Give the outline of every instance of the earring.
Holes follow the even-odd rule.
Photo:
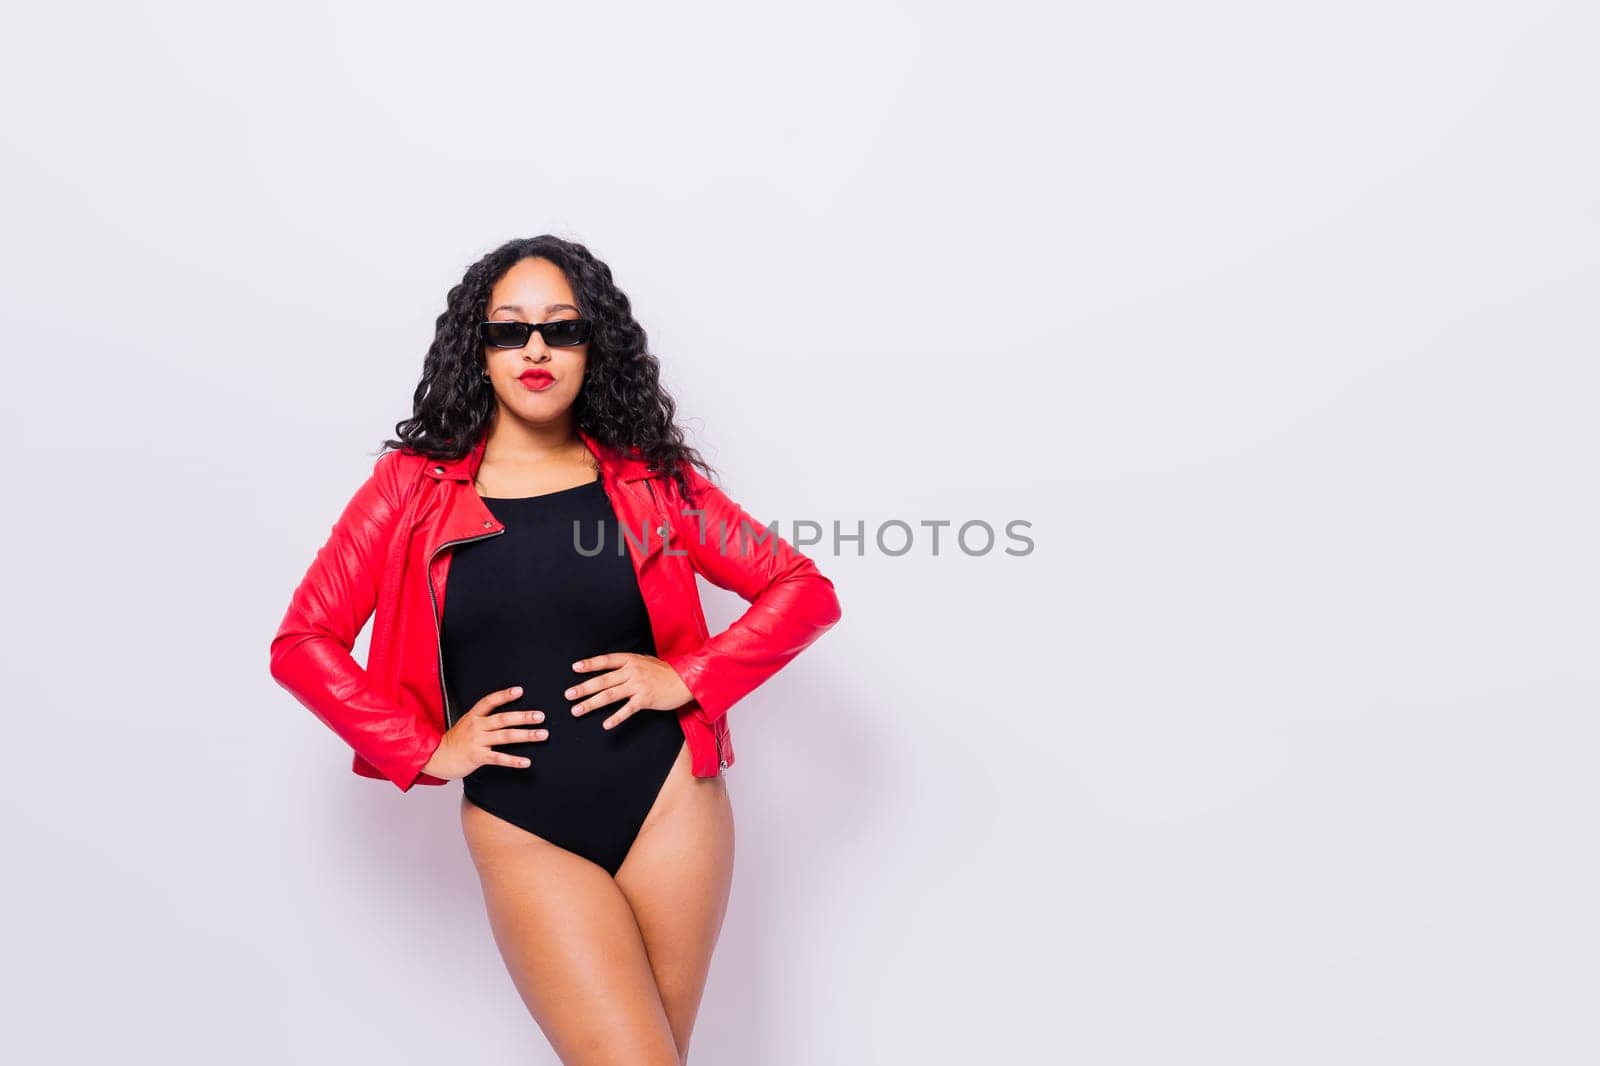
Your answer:
[[[491,382],[491,379],[487,372],[484,372],[481,376],[482,380],[486,382]]]

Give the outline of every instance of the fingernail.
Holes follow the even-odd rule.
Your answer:
[[[511,691],[513,695],[518,696],[522,694],[523,690],[521,686],[512,686]]]

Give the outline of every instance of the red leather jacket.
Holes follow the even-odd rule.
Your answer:
[[[405,792],[417,783],[439,785],[446,781],[422,772],[448,727],[468,708],[446,705],[440,629],[453,545],[499,534],[503,529],[473,486],[488,433],[463,458],[445,463],[403,451],[386,451],[343,511],[297,588],[271,644],[270,674],[353,749],[355,774],[388,779]],[[695,777],[717,776],[735,762],[726,716],[729,708],[794,658],[837,622],[842,613],[833,585],[807,556],[764,528],[691,465],[685,470],[696,497],[692,506],[682,500],[675,481],[579,431],[601,466],[602,483],[620,522],[649,616],[658,656],[675,668],[694,698],[675,712],[686,736]],[[741,595],[751,605],[727,630],[709,635],[694,574]],[[370,617],[374,623],[365,670],[352,657],[353,642]]]

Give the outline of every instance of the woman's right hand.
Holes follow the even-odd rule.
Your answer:
[[[495,750],[494,746],[547,739],[548,731],[544,729],[517,728],[545,720],[543,712],[535,710],[491,713],[495,708],[519,698],[523,691],[519,685],[486,694],[448,730],[432,756],[423,768],[423,772],[446,780],[463,778],[482,765],[491,764],[527,768],[532,760]]]

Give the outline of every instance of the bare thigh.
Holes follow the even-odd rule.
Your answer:
[[[684,747],[615,880],[631,906],[648,953],[660,997],[680,1053],[687,1059],[688,1047],[729,898],[734,858],[734,819],[724,777],[697,778],[692,775],[688,750]]]
[[[601,867],[470,804],[462,797],[461,826],[480,879],[490,927],[503,961],[528,1010],[565,1066],[594,1066],[635,1063],[651,1066],[680,1066],[681,1060],[656,987],[645,945],[627,901],[609,874]]]

